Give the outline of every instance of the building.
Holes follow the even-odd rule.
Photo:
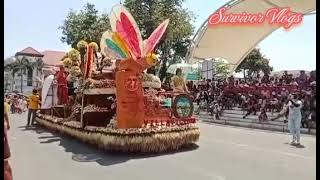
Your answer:
[[[62,61],[61,61],[67,54],[67,53],[62,51],[47,50],[42,52],[42,54],[45,56],[42,59],[42,60],[44,64],[44,68],[42,69],[42,73],[45,74],[50,74],[59,69],[57,67],[60,65],[62,65]]]
[[[15,61],[23,58],[27,58],[30,63],[34,63],[39,60],[43,62],[44,66],[43,68],[39,69],[35,67],[26,70],[26,73],[17,72],[13,76],[12,71],[8,71],[4,72],[4,82],[5,92],[19,91],[26,94],[30,93],[33,89],[40,86],[45,74],[49,73],[53,73],[53,70],[61,63],[61,59],[66,55],[66,52],[49,50],[44,51],[40,52],[31,47],[27,47],[21,51],[17,52],[14,57],[10,58],[12,62],[11,63]]]

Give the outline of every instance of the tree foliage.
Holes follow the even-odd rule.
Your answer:
[[[214,75],[215,76],[227,77],[227,74],[228,76],[230,69],[229,71],[229,66],[228,64],[221,60],[217,60],[217,62],[216,60],[214,64],[215,68],[215,72],[216,71]]]
[[[38,59],[36,59],[36,61],[32,63],[31,64],[31,65],[35,70],[36,68],[37,76],[39,71],[40,73],[42,69],[45,65],[42,59],[40,58]]]
[[[160,70],[160,77],[162,80],[165,76],[167,68],[167,65],[175,63],[181,61],[185,56],[187,52],[190,41],[189,37],[190,38],[194,31],[194,27],[192,23],[194,20],[194,16],[191,12],[181,6],[184,0],[125,0],[124,4],[129,10],[132,14],[136,21],[141,31],[143,39],[147,39],[162,21],[169,18],[170,22],[166,32],[159,44],[156,48],[156,52],[161,55],[162,64]]]
[[[4,70],[12,72],[12,74],[14,77],[16,73],[19,72],[23,74],[26,74],[27,70],[30,69],[34,69],[34,64],[29,61],[26,57],[22,57],[21,59],[16,59],[15,61],[4,66]]]
[[[160,75],[161,79],[165,76],[168,64],[179,62],[184,58],[187,52],[192,34],[194,30],[192,23],[194,20],[194,15],[189,11],[181,6],[184,0],[125,0],[124,5],[131,13],[135,19],[141,31],[143,39],[147,39],[160,23],[164,20],[169,18],[170,22],[167,30],[163,38],[156,48],[156,52],[161,55],[162,65],[160,69]],[[88,42],[95,42],[99,44],[103,32],[110,28],[109,16],[105,14],[99,15],[93,4],[88,3],[79,11],[71,10],[64,21],[63,25],[58,28],[62,30],[63,37],[61,37],[61,41],[70,45],[75,49],[77,44],[80,40],[84,40]]]
[[[4,68],[5,71],[10,71],[13,78],[14,78],[16,73],[19,73],[20,77],[20,86],[21,94],[23,91],[23,74],[26,74],[27,70],[32,69],[36,68],[35,67],[34,63],[30,62],[27,58],[23,56],[24,57],[20,58],[17,59],[13,62],[5,65]]]
[[[269,59],[266,58],[260,51],[260,49],[256,48],[252,50],[240,64],[237,68],[236,71],[237,72],[243,71],[246,72],[246,71],[248,72],[248,76],[250,77],[254,74],[257,74],[261,72],[262,71],[263,73],[270,74],[270,73],[273,69],[269,64]]]
[[[94,42],[99,44],[102,35],[106,30],[111,29],[108,15],[106,14],[99,15],[93,4],[87,3],[80,11],[70,10],[70,11],[64,21],[63,25],[58,28],[62,30],[63,37],[61,37],[61,41],[70,45],[75,49],[77,44],[80,40],[84,40],[88,42]]]

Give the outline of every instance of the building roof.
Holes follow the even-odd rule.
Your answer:
[[[45,56],[33,48],[32,47],[28,47],[16,53],[16,56],[21,55],[26,56],[37,57],[41,57]]]
[[[54,66],[60,65],[61,63],[62,58],[68,53],[61,51],[45,50],[47,51],[43,51],[42,54],[44,55],[42,59],[44,63],[44,64]]]

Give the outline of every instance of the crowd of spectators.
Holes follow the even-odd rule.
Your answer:
[[[13,114],[18,113],[20,114],[26,111],[28,107],[27,98],[27,97],[21,94],[17,94],[14,93],[10,94],[6,94],[4,98],[4,102],[6,103],[9,108],[10,112]]]
[[[269,119],[266,112],[276,113],[281,111],[283,107],[288,101],[289,94],[297,94],[303,103],[302,112],[302,126],[307,126],[307,122],[311,121],[315,122],[316,94],[315,88],[316,82],[316,77],[314,71],[307,75],[305,71],[301,71],[297,78],[285,71],[281,77],[272,77],[266,74],[262,77],[258,76],[254,78],[245,79],[236,79],[232,76],[226,79],[227,80],[204,79],[196,85],[192,82],[188,82],[187,85],[189,90],[195,98],[195,100],[199,106],[195,113],[199,113],[200,110],[204,110],[219,118],[225,109],[231,110],[235,107],[239,107],[246,112],[243,117],[244,118],[251,114],[259,116],[259,121],[268,121]]]

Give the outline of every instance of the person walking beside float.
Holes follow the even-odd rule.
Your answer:
[[[8,109],[9,109],[7,104],[5,102],[4,104],[4,180],[12,180],[12,171],[11,167],[9,163],[9,159],[11,156],[11,154],[8,141],[7,132],[10,128],[10,125],[8,115]]]

